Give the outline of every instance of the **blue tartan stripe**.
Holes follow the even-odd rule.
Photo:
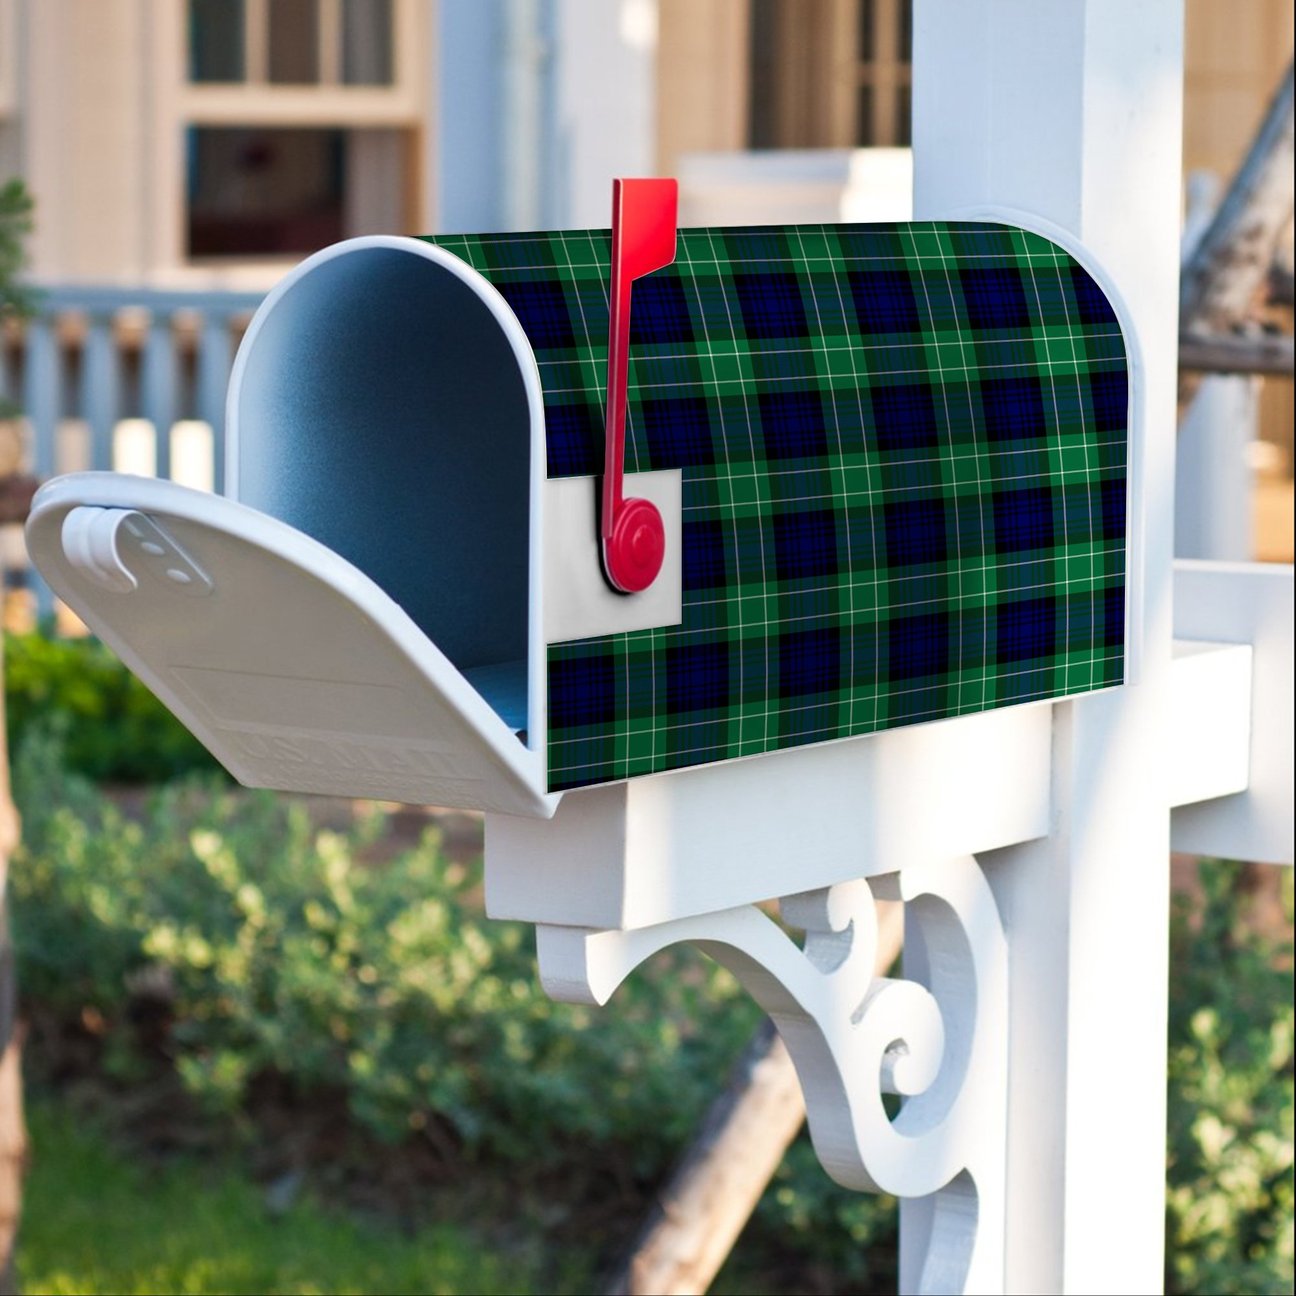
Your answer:
[[[965,317],[973,330],[986,332],[999,329],[1026,330],[1031,327],[1032,320],[1022,276],[1013,268],[986,268],[972,266],[959,269],[959,281],[965,304]]]
[[[501,292],[516,315],[533,346],[543,349],[575,346],[576,336],[561,284],[543,280],[529,280],[521,282],[501,284]]]
[[[1055,542],[1054,510],[1055,500],[1053,491],[1046,487],[1035,486],[1008,491],[995,491],[992,500],[996,549],[1000,552],[1011,553],[1035,549],[1051,549]]]
[[[1019,663],[1025,660],[1051,658],[1056,650],[1058,601],[1052,595],[1003,603],[998,606],[996,617],[996,660],[1002,664]]]
[[[905,271],[861,269],[848,271],[847,275],[852,303],[860,332],[867,335],[883,335],[920,332],[922,323],[911,277]]]
[[[1033,440],[1046,436],[1049,430],[1049,420],[1045,411],[1043,390],[1037,378],[1021,376],[986,378],[978,385],[985,433],[992,442],[1026,439]]]
[[[804,338],[810,334],[798,276],[785,272],[765,272],[756,274],[738,273],[733,276],[733,285],[740,307],[743,333],[746,340]]]
[[[944,499],[925,497],[892,501],[884,505],[887,563],[892,567],[902,567],[914,564],[944,563],[949,551],[946,523],[946,505]]]
[[[905,381],[896,385],[876,385],[870,388],[873,441],[881,451],[901,451],[938,447],[940,424],[932,387],[926,382]]]
[[[834,575],[838,571],[839,558],[836,534],[838,518],[833,510],[825,508],[794,512],[777,512],[772,515],[775,565],[780,582]]]
[[[759,393],[757,401],[765,457],[770,460],[822,458],[827,452],[827,423],[823,402],[818,390],[788,390],[777,388]]]

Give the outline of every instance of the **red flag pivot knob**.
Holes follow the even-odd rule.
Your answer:
[[[609,579],[616,588],[626,593],[637,593],[649,587],[660,572],[664,559],[666,538],[663,520],[656,506],[646,499],[625,499],[612,523],[611,534],[604,540],[604,563]]]

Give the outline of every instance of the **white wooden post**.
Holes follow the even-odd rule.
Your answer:
[[[1177,443],[1175,553],[1180,558],[1246,562],[1252,558],[1254,543],[1253,471],[1248,461],[1248,450],[1258,436],[1260,380],[1251,376],[1213,375],[1203,381],[1181,423]]]
[[[577,0],[559,0],[552,8],[554,59],[552,66],[553,124],[549,144],[550,184],[558,183],[546,202],[552,224],[578,228],[603,225],[607,220],[608,184],[613,175],[650,175],[654,168],[655,69],[657,0],[619,0],[615,3],[588,4]]]
[[[1182,0],[1078,0],[1056,5],[1025,0],[918,1],[915,20],[914,77],[915,215],[921,219],[1004,205],[1044,218],[1078,237],[1111,276],[1135,326],[1136,402],[1142,405],[1144,437],[1133,448],[1133,595],[1130,608],[1135,682],[1123,690],[1055,705],[1053,755],[1054,826],[1050,838],[983,858],[1009,931],[1010,983],[1006,1274],[1008,1291],[1140,1292],[1161,1290],[1163,1264],[1169,808],[1164,747],[1170,662],[1177,292],[1182,83]]]

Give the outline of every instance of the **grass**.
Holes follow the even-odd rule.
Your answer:
[[[26,1186],[18,1256],[21,1287],[28,1295],[87,1296],[92,1293],[279,1293],[312,1296],[344,1292],[423,1293],[501,1293],[535,1291],[535,1271],[519,1259],[512,1262],[458,1226],[433,1222],[412,1237],[392,1228],[339,1216],[304,1196],[279,1215],[267,1209],[263,1191],[229,1166],[179,1160],[156,1166],[123,1155],[103,1133],[47,1102],[34,1102],[27,1113],[33,1154]]]

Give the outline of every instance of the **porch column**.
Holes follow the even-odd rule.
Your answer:
[[[1010,210],[1044,219],[1079,239],[1107,273],[1129,312],[1134,379],[1132,415],[1129,686],[1054,705],[1053,832],[1048,839],[984,857],[1008,930],[1010,963],[1007,1290],[1022,1292],[1160,1292],[1163,1283],[1169,818],[1163,751],[1170,666],[1177,298],[1182,98],[1182,0],[1078,0],[1052,5],[1030,0],[918,0],[915,17],[913,126],[916,219],[985,214]]]

